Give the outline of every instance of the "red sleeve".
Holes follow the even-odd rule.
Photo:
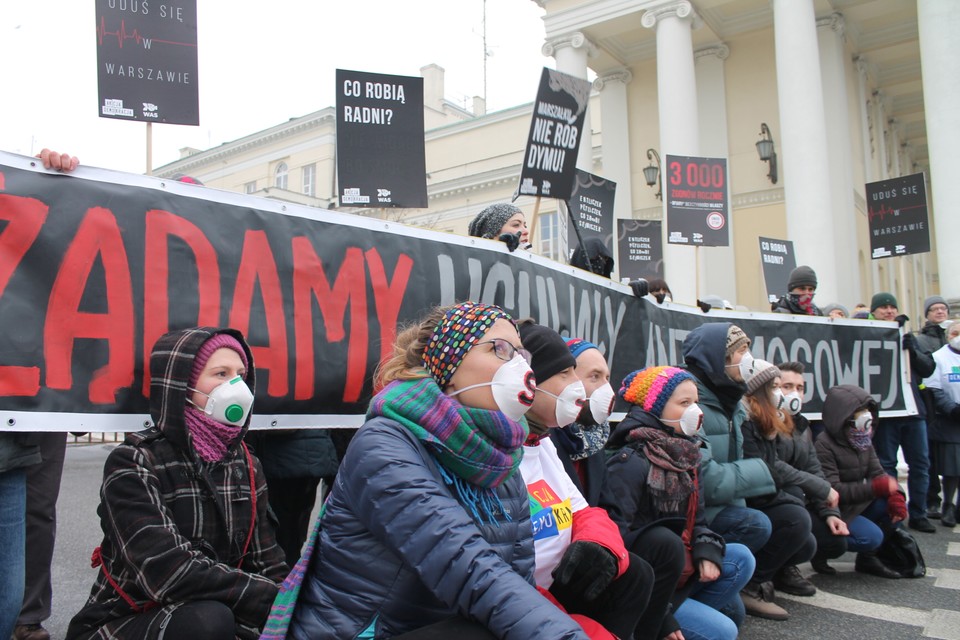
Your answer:
[[[537,585],[537,590],[547,599],[563,612],[568,614],[572,620],[576,622],[583,630],[587,635],[590,640],[616,640],[618,639],[599,623],[592,619],[584,615],[578,614],[569,614],[566,610],[549,591]]]
[[[602,546],[614,554],[618,562],[618,577],[622,576],[629,566],[629,557],[618,527],[610,518],[606,510],[598,507],[587,507],[574,512],[572,526],[572,542],[582,541],[593,542]]]

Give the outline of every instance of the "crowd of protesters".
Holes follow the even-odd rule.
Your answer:
[[[840,385],[827,390],[820,424],[811,424],[802,414],[807,378],[802,364],[754,359],[751,338],[733,322],[704,322],[683,339],[680,362],[637,369],[614,383],[601,346],[506,313],[497,306],[468,301],[432,309],[397,335],[392,354],[378,367],[365,423],[346,443],[320,430],[249,434],[257,369],[243,334],[231,328],[195,327],[161,336],[150,354],[150,406],[154,427],[129,435],[106,459],[98,513],[104,537],[93,554],[97,573],[89,598],[70,623],[68,639],[169,637],[254,638],[564,638],[733,639],[749,615],[774,620],[790,619],[776,592],[811,597],[817,588],[799,567],[809,562],[815,573],[836,574],[828,560],[856,551],[855,571],[886,579],[911,577],[879,552],[907,526],[924,534],[955,525],[960,455],[960,323],[950,323],[947,300],[935,295],[924,302],[925,325],[919,335],[902,335],[919,416],[880,419],[877,402],[859,386]],[[23,437],[0,434],[0,491],[19,516],[0,546],[10,557],[0,613],[0,639],[48,640],[42,621],[49,615],[49,550],[27,561],[47,571],[40,585],[24,590],[24,514],[30,513],[30,469],[53,468],[57,486],[62,462]],[[506,242],[510,251],[529,246],[524,214],[511,204],[485,208],[470,225],[470,235]],[[805,265],[791,272],[788,292],[773,305],[773,312],[847,318],[844,306],[815,306],[816,273]],[[609,278],[613,257],[586,241],[571,256],[573,264]],[[868,317],[879,320],[902,320],[893,294],[873,295]],[[673,297],[663,280],[632,284],[633,292],[662,304]],[[44,152],[45,167],[75,169],[75,157]],[[330,487],[312,529],[308,520],[321,482]],[[906,492],[896,480],[900,449],[909,467]],[[622,421],[609,423],[617,396],[627,411]]]

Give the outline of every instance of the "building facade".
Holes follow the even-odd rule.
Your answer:
[[[952,114],[960,94],[960,60],[954,44],[960,33],[960,14],[952,0],[535,0],[543,8],[545,65],[594,82],[588,113],[590,136],[584,134],[578,167],[617,182],[616,218],[653,219],[663,217],[666,206],[644,180],[648,148],[665,155],[724,157],[728,160],[731,247],[700,248],[664,244],[666,276],[678,302],[690,303],[712,293],[756,311],[769,309],[760,264],[758,236],[792,240],[799,264],[810,264],[820,276],[816,302],[855,305],[880,290],[896,293],[902,309],[919,321],[923,297],[938,292],[950,298],[960,297],[960,264],[947,243],[960,231],[960,213],[948,190],[960,125]],[[423,67],[428,208],[421,210],[351,209],[357,212],[464,235],[472,217],[487,204],[511,199],[517,186],[532,109],[531,103],[487,114],[479,97],[469,112],[443,99],[443,69],[430,65]],[[336,206],[336,112],[327,108],[209,150],[184,150],[183,158],[156,170],[159,176],[188,172],[212,187],[257,194],[320,207]],[[932,253],[871,260],[864,183],[920,172],[926,173]],[[518,199],[533,227],[534,251],[562,260],[565,239],[556,201]],[[769,130],[777,156],[777,182],[756,151],[762,124]]]

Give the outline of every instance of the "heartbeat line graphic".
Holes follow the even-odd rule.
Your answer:
[[[180,46],[193,47],[197,47],[197,43],[191,43],[179,42],[167,40],[155,39],[144,36],[135,28],[130,32],[127,32],[124,20],[121,20],[120,26],[117,31],[108,31],[105,22],[105,18],[101,17],[100,23],[97,28],[97,34],[98,46],[102,46],[105,38],[116,38],[119,47],[122,49],[126,40],[134,40],[137,45],[141,45],[146,49],[150,49],[153,43],[159,43]]]
[[[871,222],[878,217],[881,221],[888,215],[898,215],[902,212],[906,212],[913,209],[924,208],[926,205],[915,205],[906,207],[892,208],[888,208],[884,205],[881,205],[879,209],[868,209],[868,218]]]

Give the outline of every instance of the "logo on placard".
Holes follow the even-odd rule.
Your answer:
[[[101,111],[103,115],[115,115],[127,117],[134,117],[134,110],[129,108],[125,108],[122,99],[105,99],[104,103],[101,107]]]
[[[369,203],[370,199],[369,196],[361,195],[360,188],[346,188],[340,199],[342,204],[364,204]]]
[[[143,103],[143,110],[142,112],[144,117],[154,118],[154,119],[158,118],[158,106],[152,103]]]
[[[714,211],[709,213],[707,217],[706,222],[709,228],[713,230],[719,230],[723,228],[725,224],[725,218],[719,211]]]

